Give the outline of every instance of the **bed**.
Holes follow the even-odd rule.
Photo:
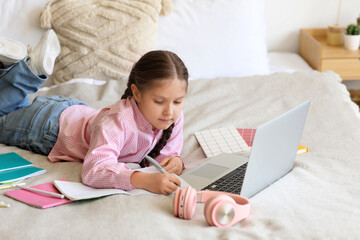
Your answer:
[[[309,148],[309,152],[297,156],[293,170],[282,178],[250,199],[252,207],[250,217],[229,228],[208,227],[203,215],[203,204],[198,204],[194,219],[188,221],[174,217],[172,207],[173,195],[151,195],[129,196],[119,194],[91,200],[79,201],[43,210],[32,207],[3,196],[4,190],[0,190],[0,200],[11,204],[10,208],[0,209],[0,234],[2,239],[184,239],[352,239],[359,237],[360,208],[359,165],[360,117],[358,106],[351,101],[350,96],[338,75],[333,72],[319,72],[311,70],[295,53],[268,53],[267,49],[259,49],[257,44],[256,49],[247,48],[253,56],[254,51],[258,51],[254,59],[244,53],[248,64],[258,67],[245,67],[247,72],[237,72],[239,67],[220,72],[223,68],[201,76],[203,64],[199,66],[199,60],[191,57],[191,46],[182,53],[190,67],[191,78],[184,105],[184,145],[181,155],[186,165],[186,172],[205,161],[205,156],[194,135],[195,131],[231,125],[240,128],[255,128],[307,100],[312,101],[300,143]],[[63,81],[52,79],[36,93],[30,96],[62,95],[79,99],[96,108],[105,107],[120,98],[126,85],[126,78],[108,79],[100,79],[92,77],[75,78]],[[47,174],[27,179],[26,184],[30,186],[59,179],[80,182],[81,162],[64,162],[52,163],[48,161],[47,157],[14,147],[0,144],[0,153],[15,152],[32,162],[38,167],[46,169]],[[37,17],[48,1],[36,1],[36,12]],[[173,1],[173,11],[167,17],[180,16],[177,7],[180,1]],[[247,5],[241,1],[247,8],[262,6],[262,1],[253,1]],[[169,29],[171,25],[163,25],[159,37],[171,39],[179,37],[161,35],[162,30]],[[163,43],[158,40],[154,46],[158,49]],[[187,4],[191,4],[196,1],[183,1]],[[159,23],[162,24],[178,24],[174,18],[174,23]],[[189,5],[183,6],[189,12]],[[169,50],[175,46],[168,45]]]

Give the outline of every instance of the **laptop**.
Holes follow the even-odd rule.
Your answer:
[[[299,144],[310,104],[309,100],[258,127],[255,134],[251,152],[227,153],[222,153],[207,160],[199,166],[180,175],[187,183],[198,191],[203,190],[222,191],[241,195],[245,197],[250,198],[288,173],[293,168]]]

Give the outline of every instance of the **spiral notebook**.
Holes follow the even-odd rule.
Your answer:
[[[207,158],[216,156],[221,153],[233,153],[245,151],[250,151],[252,146],[256,130],[257,129],[237,128],[230,126],[219,128],[206,130],[194,133],[199,143],[205,154]],[[297,154],[305,153],[308,152],[308,148],[304,146],[300,145],[299,146]]]

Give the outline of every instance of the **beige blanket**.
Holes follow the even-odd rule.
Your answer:
[[[115,195],[93,200],[81,201],[43,210],[37,209],[3,196],[4,190],[0,191],[0,201],[5,201],[11,204],[10,208],[0,210],[0,239],[208,239],[357,239],[360,235],[360,165],[359,160],[360,126],[359,111],[356,105],[352,103],[344,85],[340,84],[340,78],[332,72],[319,73],[315,72],[279,73],[268,76],[260,76],[191,81],[185,103],[184,147],[182,153],[188,169],[200,164],[205,157],[194,136],[193,132],[205,129],[230,125],[241,128],[255,128],[308,99],[312,101],[302,138],[301,143],[309,148],[309,152],[298,156],[293,170],[274,184],[251,198],[252,210],[250,217],[232,227],[221,229],[208,226],[203,216],[203,204],[198,204],[195,217],[192,221],[182,220],[174,217],[172,211],[172,196],[150,195],[135,196]],[[97,108],[111,104],[119,99],[125,86],[125,82],[110,81],[102,85],[90,84],[75,81],[54,87],[40,90],[37,95],[50,95],[57,94],[78,98]],[[38,166],[47,170],[46,174],[26,180],[29,186],[63,178],[73,181],[80,181],[81,163],[62,162],[50,163],[46,157],[13,147],[0,145],[0,153],[15,151]]]

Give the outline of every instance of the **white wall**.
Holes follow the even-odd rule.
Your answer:
[[[267,27],[267,42],[269,51],[285,51],[298,52],[298,46],[299,30],[302,28],[327,28],[328,25],[336,23],[338,8],[340,0],[265,0],[265,15]],[[339,19],[339,24],[346,26],[351,23],[356,23],[357,19],[360,15],[360,0],[341,0],[341,9]],[[360,89],[360,80],[351,80],[342,82],[347,86],[348,89]]]
[[[268,49],[271,51],[287,51],[298,52],[298,44],[299,30],[302,28],[326,28],[330,24],[335,24],[336,22],[339,2],[341,0],[265,0],[265,15],[267,23],[267,37]],[[339,23],[345,26],[350,23],[355,23],[360,14],[360,0],[342,0],[341,13],[340,11]]]

